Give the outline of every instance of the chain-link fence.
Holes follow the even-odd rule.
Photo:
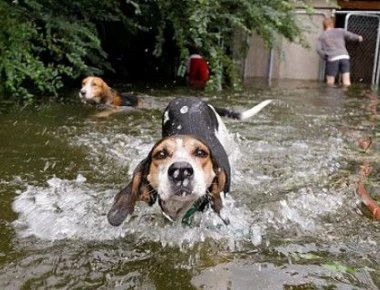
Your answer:
[[[347,49],[351,58],[351,78],[352,82],[359,82],[378,85],[379,58],[380,22],[380,15],[372,14],[368,14],[357,12],[348,12],[345,17],[345,27],[347,30],[360,35],[363,37],[363,42],[359,43],[355,42],[347,42]]]

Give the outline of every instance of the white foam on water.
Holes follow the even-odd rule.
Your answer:
[[[123,134],[116,134],[112,135],[98,132],[91,132],[76,136],[72,140],[72,145],[87,148],[88,155],[88,159],[91,160],[92,164],[102,164],[98,167],[94,166],[95,171],[97,169],[101,171],[105,169],[110,169],[111,165],[121,167],[129,166],[129,172],[132,173],[134,168],[145,156],[147,156],[154,142],[152,138],[139,138]]]
[[[13,224],[18,234],[23,237],[34,236],[44,240],[70,239],[105,240],[123,237],[129,235],[133,235],[139,240],[159,241],[163,245],[190,245],[211,238],[217,240],[228,240],[227,244],[233,248],[236,240],[254,240],[257,244],[261,239],[261,231],[256,224],[252,232],[249,224],[251,212],[245,208],[235,206],[235,201],[231,195],[226,195],[224,213],[231,220],[231,225],[225,226],[222,220],[210,209],[203,213],[196,213],[192,225],[187,227],[179,222],[172,223],[166,220],[158,206],[150,207],[140,201],[136,207],[135,212],[129,220],[125,222],[119,227],[113,227],[107,223],[106,215],[112,204],[113,198],[117,191],[104,189],[102,185],[91,184],[87,183],[86,177],[79,174],[75,180],[62,179],[58,177],[48,179],[45,186],[28,185],[24,191],[18,192],[13,204],[13,210],[18,214],[18,218]],[[81,135],[72,137],[72,146],[85,147],[89,158],[94,166],[94,170],[105,171],[112,170],[116,167],[124,167],[128,163],[130,176],[139,162],[148,154],[154,142],[151,138],[143,138],[120,134],[111,135],[107,133],[89,132]],[[234,136],[231,135],[229,144],[230,148],[232,168],[236,160],[240,159],[240,151],[237,143],[233,142]],[[99,168],[94,164],[102,164]],[[256,235],[252,239],[251,232]]]
[[[318,193],[306,192],[306,189],[301,189],[300,192],[288,194],[288,199],[279,201],[279,212],[280,214],[277,220],[284,224],[292,225],[296,224],[303,232],[317,232],[323,230],[323,225],[320,220],[320,217],[333,213],[343,206],[344,199],[344,195],[334,195],[326,191]]]
[[[91,188],[85,181],[85,177],[79,174],[76,180],[65,180],[55,177],[47,180],[47,185],[43,187],[28,185],[24,191],[18,193],[12,205],[13,210],[18,214],[18,219],[13,224],[18,234],[22,237],[35,236],[44,240],[56,240],[70,238],[97,239],[103,235],[110,238],[120,236],[120,231],[109,227],[105,215],[105,210],[107,202],[106,196],[111,201],[112,192],[108,191],[103,192],[99,189]]]
[[[326,192],[317,195],[304,193],[289,195],[287,199],[279,201],[267,206],[262,205],[257,209],[251,210],[243,205],[239,205],[231,195],[227,195],[224,201],[223,215],[229,218],[231,224],[226,226],[220,218],[210,209],[202,213],[196,213],[190,226],[185,225],[178,221],[172,223],[163,216],[158,206],[149,207],[144,202],[139,202],[132,216],[119,227],[113,227],[107,222],[106,213],[110,208],[116,191],[110,190],[105,190],[100,186],[87,184],[84,176],[80,175],[74,180],[66,180],[55,177],[48,180],[46,186],[38,186],[28,185],[24,191],[20,191],[13,202],[13,210],[18,214],[18,218],[12,223],[19,237],[27,237],[34,236],[40,239],[50,241],[65,239],[77,239],[103,241],[132,236],[137,242],[148,241],[158,242],[163,246],[191,247],[195,244],[210,239],[217,241],[223,241],[223,245],[232,250],[238,249],[242,242],[249,242],[255,246],[260,245],[268,233],[268,227],[274,227],[279,230],[285,230],[295,226],[299,232],[309,233],[314,232],[323,232],[323,223],[319,222],[320,218],[339,209],[342,203],[342,197],[335,197]]]
[[[185,247],[210,239],[223,241],[226,246],[234,250],[242,242],[249,242],[255,246],[261,245],[273,226],[277,230],[287,230],[294,227],[301,233],[324,233],[324,227],[321,217],[334,213],[342,206],[343,196],[324,191],[308,190],[306,186],[340,167],[333,161],[339,157],[339,140],[331,140],[331,147],[311,145],[306,140],[289,144],[282,142],[246,141],[238,134],[229,136],[234,142],[230,142],[230,156],[232,171],[232,191],[225,199],[224,216],[229,218],[231,224],[226,226],[220,218],[210,209],[202,213],[196,213],[191,226],[182,225],[180,221],[172,223],[163,216],[157,205],[150,207],[140,201],[136,207],[134,214],[119,227],[113,227],[108,223],[106,215],[111,206],[117,190],[105,189],[103,184],[89,184],[85,176],[78,174],[77,179],[71,180],[54,177],[47,180],[44,186],[26,184],[26,189],[18,192],[13,203],[13,209],[19,216],[13,223],[17,234],[22,237],[34,236],[40,239],[50,241],[64,239],[107,240],[132,236],[138,241],[151,241],[158,242],[165,246],[176,246]],[[121,134],[115,134],[96,132],[89,132],[72,138],[72,146],[83,147],[88,151],[88,157],[94,165],[94,171],[112,171],[128,165],[130,175],[139,162],[146,157],[155,141],[151,136],[138,137]],[[270,155],[268,168],[280,172],[287,182],[301,185],[297,191],[291,191],[282,198],[267,203],[261,202],[254,208],[246,208],[239,192],[260,188],[264,184],[270,184],[269,191],[283,190],[289,185],[281,184],[281,179],[270,173],[262,174],[255,169],[255,162],[260,162]],[[284,152],[291,155],[291,159],[283,159]],[[245,148],[241,151],[242,143],[247,143]],[[317,156],[320,160],[312,162]],[[127,181],[119,187],[127,185]],[[310,167],[311,163],[317,166]]]
[[[19,237],[27,237],[34,236],[40,239],[51,241],[63,239],[108,240],[132,235],[139,240],[160,242],[164,246],[177,246],[192,245],[210,238],[217,240],[227,240],[233,248],[235,240],[249,239],[251,234],[260,235],[260,230],[255,226],[251,231],[248,217],[250,213],[244,208],[235,207],[235,202],[230,196],[225,199],[225,212],[230,219],[231,225],[225,226],[220,218],[211,210],[195,214],[192,226],[183,225],[180,221],[172,223],[166,220],[157,206],[150,207],[142,203],[138,204],[134,213],[129,221],[125,221],[120,227],[114,227],[109,224],[106,218],[106,214],[110,207],[115,193],[110,190],[102,190],[101,187],[87,184],[84,176],[80,175],[74,180],[66,180],[55,177],[48,180],[46,186],[36,186],[28,185],[24,191],[18,192],[12,206],[19,217],[12,223]],[[258,236],[253,239],[259,242],[262,237]]]

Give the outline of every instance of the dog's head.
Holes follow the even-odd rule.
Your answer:
[[[106,103],[107,101],[106,99],[110,90],[112,90],[110,88],[105,81],[104,81],[99,77],[92,76],[88,76],[82,80],[82,86],[80,91],[79,94],[80,99],[85,103],[96,103],[94,104]]]
[[[158,197],[160,207],[165,215],[171,219],[176,219],[182,217],[191,206],[198,200],[207,195],[210,200],[213,209],[219,214],[222,204],[220,195],[227,181],[225,170],[217,165],[208,146],[200,140],[193,137],[184,135],[185,136],[172,136],[164,138],[155,144],[148,156],[138,165],[133,174],[132,180],[129,185],[117,194],[112,207],[108,214],[108,219],[111,224],[116,226],[121,224],[127,216],[133,212],[136,201],[141,200],[145,201],[152,206]]]

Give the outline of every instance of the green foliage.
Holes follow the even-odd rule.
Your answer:
[[[75,79],[86,74],[100,74],[106,70],[112,70],[102,46],[98,26],[107,22],[117,22],[122,24],[128,33],[148,32],[154,35],[156,40],[154,53],[155,57],[162,57],[169,34],[178,48],[180,61],[178,76],[184,76],[190,46],[196,46],[209,62],[213,74],[207,88],[220,90],[226,84],[235,87],[239,81],[232,59],[230,49],[234,40],[234,32],[240,30],[248,34],[257,33],[263,38],[268,46],[273,46],[274,34],[281,34],[291,41],[301,41],[301,31],[295,20],[295,1],[291,0],[126,0],[115,1],[86,0],[70,1],[42,0],[0,0],[0,65],[0,93],[22,100],[27,100],[37,95],[56,95],[67,79]]]
[[[212,77],[208,85],[212,89],[219,89],[228,82],[233,87],[240,81],[233,66],[231,55],[228,50],[232,45],[235,31],[241,30],[248,34],[256,33],[263,38],[268,47],[273,46],[275,34],[281,34],[290,41],[304,43],[301,37],[301,28],[296,24],[295,9],[296,1],[274,0],[197,0],[185,1],[171,0],[139,1],[135,0],[134,5],[141,15],[149,15],[149,21],[156,31],[157,38],[155,53],[159,57],[165,42],[164,31],[168,29],[173,31],[173,37],[180,51],[181,64],[178,73],[183,76],[185,63],[188,56],[188,45],[196,46],[209,61],[212,72]],[[302,4],[307,8],[306,1],[297,1],[298,5]]]
[[[48,0],[8,1],[0,0],[0,47],[0,65],[1,93],[25,101],[31,100],[34,95],[57,95],[58,91],[63,85],[64,80],[69,78],[74,79],[83,74],[102,73],[103,69],[111,69],[106,60],[106,55],[102,49],[95,23],[96,18],[104,19],[106,14],[113,17],[118,14],[111,11],[119,11],[116,6],[111,6],[112,1],[107,1],[96,10],[94,5],[90,5],[86,8],[90,1],[70,2]],[[103,11],[109,13],[97,14]]]

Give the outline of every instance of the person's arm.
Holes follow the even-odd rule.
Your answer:
[[[356,41],[361,42],[363,41],[363,37],[360,35],[353,33],[349,31],[345,31],[345,35],[344,35],[346,40]]]
[[[326,54],[323,49],[321,40],[319,39],[321,38],[318,38],[316,46],[317,53],[319,54],[322,59],[326,59]]]

